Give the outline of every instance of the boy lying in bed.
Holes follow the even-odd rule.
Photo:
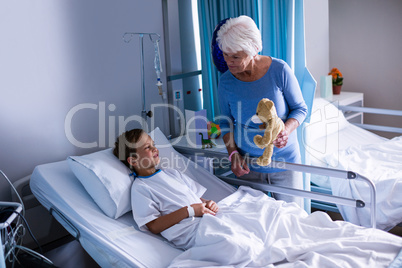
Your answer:
[[[171,267],[197,267],[231,265],[238,267],[252,266],[257,267],[280,267],[290,265],[294,267],[387,267],[398,254],[402,247],[402,238],[390,234],[379,230],[360,227],[344,221],[334,222],[324,213],[314,213],[309,215],[295,204],[274,200],[262,192],[241,186],[238,191],[222,200],[218,206],[214,201],[202,199],[205,188],[187,176],[174,169],[157,169],[159,158],[159,152],[150,136],[141,129],[134,129],[124,133],[117,139],[113,154],[132,170],[135,178],[132,188],[132,205],[134,219],[141,230],[160,234],[176,246],[186,250],[172,261]]]
[[[134,129],[124,133],[117,139],[113,153],[127,166],[133,171],[133,176],[136,178],[132,187],[132,204],[134,219],[141,230],[148,230],[155,234],[160,234],[173,243],[178,247],[187,249],[193,245],[197,226],[201,216],[206,213],[214,215],[218,210],[217,204],[211,200],[206,200],[201,198],[207,189],[205,188],[187,176],[173,169],[155,169],[160,161],[159,156],[159,152],[150,136],[141,129]]]

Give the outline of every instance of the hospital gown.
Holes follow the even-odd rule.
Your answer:
[[[169,214],[183,207],[197,203],[201,203],[200,197],[205,193],[206,189],[202,186],[187,176],[174,169],[165,169],[156,171],[153,175],[146,177],[137,177],[134,182],[131,190],[133,215],[134,219],[139,227],[142,231],[147,230],[146,224],[151,221],[161,216]],[[195,235],[201,217],[192,217],[184,219],[179,223],[163,231],[161,235],[173,243],[177,247],[186,249],[191,247],[194,243]]]

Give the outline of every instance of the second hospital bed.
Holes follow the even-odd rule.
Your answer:
[[[339,107],[334,103],[321,98],[315,98],[313,106],[311,120],[303,130],[303,147],[311,165],[315,166],[328,167],[344,170],[352,170],[372,180],[377,190],[377,228],[388,230],[402,222],[402,200],[399,195],[402,191],[402,136],[391,139],[387,139],[363,128],[365,125],[355,125],[348,122],[345,118],[343,110],[349,110],[360,109],[356,107]],[[330,176],[311,174],[312,191],[325,192],[352,198],[361,199],[367,198],[369,192],[367,186],[352,180],[331,180]],[[338,205],[339,210],[345,220],[349,221],[362,226],[370,226],[370,218],[368,209],[357,209]],[[394,115],[402,115],[401,111],[393,111]],[[390,128],[401,133],[402,129]],[[367,108],[362,108],[369,111],[377,109]]]
[[[172,264],[172,267],[221,266],[220,259],[204,261],[195,258],[204,249],[200,248],[184,251],[175,247],[159,235],[141,232],[136,225],[131,214],[128,194],[130,182],[127,172],[121,166],[117,167],[118,173],[107,181],[106,175],[113,175],[107,167],[114,158],[109,149],[83,157],[88,160],[83,167],[73,159],[38,166],[32,174],[30,184],[33,194],[80,243],[83,247],[101,267],[167,267]],[[343,263],[356,267],[366,267],[378,260],[383,267],[395,267],[402,263],[402,238],[378,230],[361,227],[345,222],[340,223],[332,222],[325,213],[314,213],[310,215],[292,205],[288,206],[282,202],[268,199],[267,203],[279,208],[275,215],[283,215],[283,220],[275,223],[273,214],[266,213],[255,208],[256,202],[249,202],[253,212],[263,215],[262,220],[269,221],[271,245],[276,245],[270,252],[266,252],[265,257],[282,256],[278,263],[266,265],[266,267],[294,267],[298,265],[302,267],[322,267],[316,256],[324,256],[335,264]],[[241,186],[239,190],[224,182],[175,151],[161,131],[157,129],[150,133],[160,151],[160,159],[169,159],[169,162],[160,162],[165,167],[170,166],[180,170],[203,185],[208,189],[205,198],[221,201],[223,206],[242,192],[247,196],[253,196],[259,200],[268,196],[262,192]],[[210,254],[230,259],[224,262],[235,260],[240,256],[245,259],[254,254],[229,254],[223,250],[216,250],[211,244],[206,251]],[[335,225],[336,240],[325,241],[315,234],[319,229],[326,230]],[[374,248],[365,249],[374,252],[366,258],[359,259],[353,249],[366,246],[370,240]],[[102,172],[105,185],[100,186],[92,179],[97,172]],[[118,176],[119,172],[127,177],[128,181],[120,182]],[[215,236],[224,233],[220,227],[211,234]],[[99,166],[91,162],[96,154]],[[240,232],[252,228],[241,226]],[[244,261],[236,267],[247,266]],[[353,243],[353,248],[348,247],[346,243]],[[231,233],[229,237],[234,237],[237,233]],[[257,236],[254,243],[258,244],[259,240]],[[307,240],[302,240],[303,234]],[[108,189],[104,187],[108,182]],[[113,187],[113,194],[109,191]],[[245,204],[251,200],[245,200]]]

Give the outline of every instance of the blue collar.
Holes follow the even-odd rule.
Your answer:
[[[134,179],[138,176],[137,175],[135,171],[134,171],[128,175],[131,177],[132,175]]]
[[[140,178],[145,178],[143,179],[149,178],[153,176],[161,171],[161,169],[157,169],[156,172],[148,176],[138,176],[134,170],[129,176],[133,176],[135,178],[133,179]]]

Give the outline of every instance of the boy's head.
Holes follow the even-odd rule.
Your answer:
[[[144,130],[140,129],[133,129],[123,133],[116,139],[115,146],[113,153],[120,160],[129,168],[138,172],[139,170],[144,169],[150,169],[154,168],[159,162],[159,153],[158,149],[156,149],[153,141],[150,137]]]

